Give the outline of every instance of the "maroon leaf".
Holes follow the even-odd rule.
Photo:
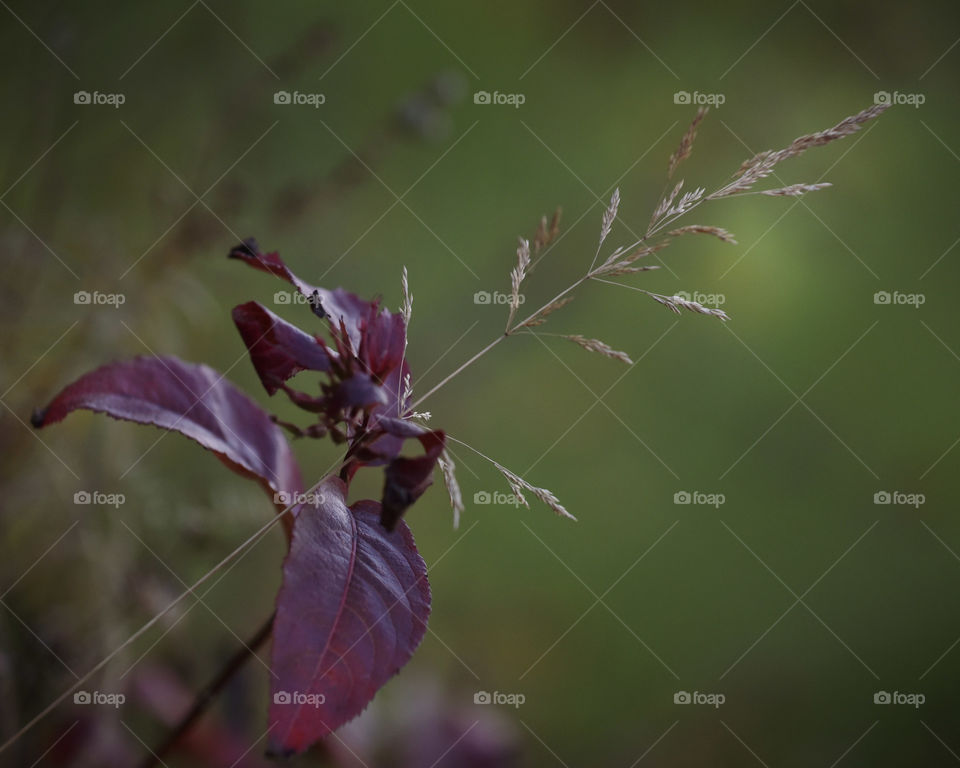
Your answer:
[[[432,482],[433,470],[445,443],[445,435],[443,431],[437,430],[416,436],[426,451],[425,455],[413,458],[403,457],[394,458],[387,466],[385,473],[385,482],[382,503],[381,523],[388,531],[393,529],[404,513],[426,490]]]
[[[314,337],[282,319],[256,302],[249,302],[233,308],[232,317],[247,347],[253,364],[261,381],[268,393],[272,395],[291,377],[303,370],[328,372],[331,368],[331,358],[335,353]]]
[[[34,413],[32,420],[35,427],[43,427],[61,420],[74,410],[84,409],[181,433],[217,455],[228,467],[242,475],[257,479],[270,494],[292,494],[303,490],[299,468],[284,435],[261,408],[210,367],[185,362],[175,357],[139,357],[104,366],[86,374],[69,385],[45,408]]]
[[[249,238],[231,250],[228,257],[240,259],[255,268],[281,278],[296,287],[299,292],[309,300],[314,313],[321,317],[328,317],[336,328],[343,321],[354,348],[358,348],[361,340],[360,324],[366,317],[370,308],[370,303],[342,289],[330,290],[312,285],[302,280],[291,271],[276,252],[262,253],[255,238]]]
[[[283,584],[278,595],[272,654],[272,702],[269,715],[271,755],[289,755],[301,752],[360,713],[377,692],[408,660],[423,638],[430,609],[430,591],[425,566],[408,527],[402,521],[397,530],[388,533],[379,525],[380,503],[361,500],[348,509],[345,500],[346,485],[338,478],[329,478],[318,487],[312,504],[304,504],[296,518],[290,547],[283,569]]]

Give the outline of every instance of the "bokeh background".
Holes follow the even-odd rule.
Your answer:
[[[626,0],[456,3],[409,0],[355,4],[221,2],[61,4],[10,0],[0,8],[5,118],[0,124],[2,550],[0,561],[0,728],[6,738],[259,527],[272,512],[262,493],[181,437],[82,413],[39,435],[29,428],[30,411],[82,372],[112,359],[162,352],[213,365],[274,413],[292,417],[289,405],[262,392],[228,312],[243,300],[271,303],[278,284],[224,257],[240,238],[254,235],[308,280],[400,303],[400,268],[407,266],[415,299],[409,356],[421,394],[502,331],[506,307],[474,303],[476,291],[508,291],[517,235],[531,236],[540,215],[563,206],[562,235],[525,284],[526,306],[537,306],[578,277],[593,256],[604,203],[617,185],[624,199],[608,245],[628,244],[645,225],[665,183],[666,163],[696,108],[674,102],[676,91],[721,94],[679,176],[714,189],[750,154],[831,125],[873,103],[877,91],[923,95],[923,105],[900,104],[859,134],[778,167],[782,182],[830,180],[834,187],[799,200],[753,196],[706,204],[687,220],[731,229],[739,245],[689,236],[662,253],[665,268],[621,281],[655,291],[721,294],[730,324],[691,314],[678,317],[634,290],[591,284],[542,330],[596,336],[639,361],[631,369],[550,336],[511,338],[428,401],[434,425],[558,495],[580,522],[560,521],[547,508],[472,503],[476,492],[508,491],[494,468],[467,447],[454,446],[467,509],[456,531],[439,481],[408,516],[432,576],[432,628],[414,659],[361,719],[330,741],[338,765],[424,766],[953,765],[959,758],[960,523],[957,518],[960,357],[956,192],[960,171],[956,82],[960,69],[958,9],[952,2],[633,3]],[[89,688],[127,694],[122,708],[62,705],[0,757],[4,765],[136,765],[189,698],[270,612],[284,546],[278,529],[231,567],[193,610],[189,600],[110,664]],[[164,758],[168,765],[261,765],[267,694],[266,667],[253,660],[219,699],[193,748]],[[329,445],[300,441],[296,451],[311,481],[337,456]],[[73,504],[80,490],[124,494],[122,507]],[[522,107],[473,103],[478,90],[524,94]],[[124,295],[121,307],[75,305],[79,290]],[[522,694],[521,707],[473,704],[477,691]],[[276,91],[324,94],[323,106],[274,104]],[[124,94],[122,106],[74,104],[79,91]],[[721,707],[674,703],[679,691],[724,695]],[[880,691],[924,695],[922,706],[874,704]],[[883,491],[924,495],[922,506],[874,503]],[[682,492],[724,495],[722,506],[674,503]],[[874,303],[879,291],[922,297],[923,305]],[[290,320],[313,323],[303,307],[278,308]]]

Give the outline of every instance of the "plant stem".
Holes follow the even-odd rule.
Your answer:
[[[448,375],[409,406],[409,410],[415,410],[421,403],[478,360],[502,341],[515,333],[517,329],[522,327],[538,314],[579,286],[592,276],[592,272],[587,273],[532,313],[522,321],[507,330],[496,338],[472,357]]]
[[[196,696],[190,709],[171,730],[164,742],[149,754],[140,765],[140,768],[153,768],[159,763],[163,764],[163,758],[192,727],[204,713],[214,698],[226,684],[255,653],[271,635],[275,616],[275,611],[242,648],[237,651],[224,665],[219,672]]]

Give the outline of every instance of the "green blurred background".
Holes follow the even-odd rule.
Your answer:
[[[830,180],[834,188],[796,200],[760,196],[707,203],[684,222],[726,226],[739,245],[689,236],[661,254],[667,268],[621,280],[657,292],[721,293],[732,322],[668,311],[634,290],[591,284],[542,330],[596,337],[640,360],[631,370],[550,336],[511,338],[426,403],[435,425],[558,495],[580,522],[561,521],[546,508],[472,504],[475,492],[508,491],[494,468],[466,447],[454,446],[468,509],[454,531],[443,486],[435,486],[408,515],[432,576],[432,629],[409,667],[341,737],[363,763],[428,767],[476,720],[523,765],[953,765],[960,757],[960,616],[953,607],[960,580],[956,395],[960,380],[956,192],[960,169],[956,81],[960,68],[956,3],[686,3],[576,2],[180,3],[11,3],[0,10],[4,62],[0,150],[2,502],[0,726],[7,737],[104,655],[257,529],[272,511],[260,492],[182,438],[82,413],[39,435],[28,428],[30,411],[82,372],[113,359],[162,352],[213,365],[276,414],[297,417],[286,401],[266,398],[230,320],[230,307],[253,298],[269,305],[278,284],[224,257],[239,238],[254,235],[308,280],[400,303],[400,270],[406,264],[415,297],[409,356],[421,394],[502,331],[506,307],[474,303],[476,291],[508,291],[517,235],[531,236],[541,214],[563,206],[562,236],[525,284],[527,307],[536,307],[579,276],[594,254],[603,205],[616,185],[624,198],[608,246],[630,243],[644,227],[664,185],[667,161],[695,110],[673,102],[675,91],[723,94],[678,176],[714,189],[753,152],[780,146],[869,106],[878,91],[924,95],[922,106],[898,105],[858,135],[777,167],[783,182]],[[129,692],[121,710],[63,705],[10,749],[8,764],[134,765],[164,733],[163,717],[132,689],[152,669],[178,675],[185,694],[197,690],[270,612],[284,547],[279,528],[231,568],[194,610],[173,614],[114,661],[91,688]],[[268,673],[254,660],[217,703],[216,716],[246,750],[264,731]],[[301,442],[295,447],[309,482],[337,456],[330,445]],[[432,732],[441,745],[427,757],[397,758],[403,739]],[[80,489],[125,494],[121,508],[72,504]],[[521,708],[474,705],[477,690],[524,694]],[[123,307],[74,305],[78,290],[124,294]],[[524,94],[522,107],[474,104],[477,90]],[[275,91],[325,94],[322,107],[274,104]],[[74,104],[77,90],[125,95],[122,107]],[[724,694],[722,707],[674,704],[676,691]],[[923,693],[922,707],[874,704],[875,692]],[[874,504],[881,491],[925,494],[922,507]],[[673,503],[680,491],[724,494],[722,507]],[[923,306],[875,304],[877,291],[923,295]],[[288,319],[313,327],[304,308],[279,308]],[[168,765],[209,764],[174,754]],[[464,724],[440,735],[441,718]],[[356,490],[377,493],[378,476]]]

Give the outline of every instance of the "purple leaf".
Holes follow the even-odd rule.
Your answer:
[[[443,431],[437,430],[416,436],[426,453],[422,456],[412,458],[398,457],[390,461],[385,471],[385,482],[382,502],[381,523],[388,531],[393,529],[404,513],[426,490],[432,482],[433,471],[438,458],[444,447],[445,435]]]
[[[233,308],[232,317],[250,354],[251,360],[266,391],[272,395],[290,378],[300,371],[307,370],[327,372],[331,369],[332,356],[336,354],[314,337],[282,319],[256,302],[249,302]]]
[[[107,414],[115,418],[146,424],[181,433],[212,452],[235,472],[258,480],[270,495],[297,493],[303,489],[299,468],[283,433],[260,407],[210,367],[185,362],[175,357],[139,357],[104,366],[86,374],[69,385],[45,408],[34,413],[32,423],[39,428],[58,422],[74,410],[83,409]]]
[[[300,293],[308,299],[315,314],[322,318],[327,316],[336,329],[342,320],[355,350],[359,347],[361,338],[360,323],[367,317],[371,304],[357,296],[342,289],[330,290],[312,285],[302,280],[291,271],[276,252],[262,253],[255,238],[249,238],[231,250],[228,257],[240,259],[255,268],[276,276],[295,286]]]
[[[303,504],[295,521],[290,547],[283,569],[283,584],[278,595],[272,654],[272,702],[269,715],[271,755],[289,755],[301,752],[360,713],[384,684],[408,661],[423,637],[430,608],[430,591],[424,562],[417,551],[410,529],[403,522],[391,533],[379,525],[380,503],[361,500],[348,509],[345,500],[345,484],[331,477],[318,486],[313,504]]]

